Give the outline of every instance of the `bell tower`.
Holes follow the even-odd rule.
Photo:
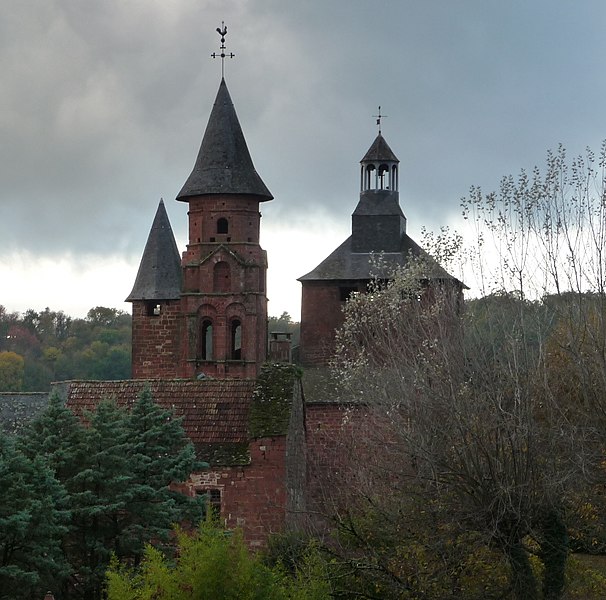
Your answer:
[[[260,245],[260,219],[259,204],[273,198],[255,169],[224,78],[222,79],[193,170],[176,199],[189,204],[189,242],[182,258],[183,282],[181,301],[185,324],[182,377],[255,377],[267,355],[267,309],[266,286],[267,255]],[[222,41],[226,32],[224,27]]]
[[[179,256],[163,202],[158,209],[133,290],[127,300],[133,303],[133,378],[175,377],[255,378],[267,356],[267,308],[266,285],[267,255],[260,245],[260,203],[274,199],[255,169],[224,78],[224,60],[235,55],[226,53],[225,44],[226,27],[222,23],[220,53],[210,55],[221,58],[222,77],[197,158],[191,172],[176,199],[188,204],[189,238],[186,250]]]

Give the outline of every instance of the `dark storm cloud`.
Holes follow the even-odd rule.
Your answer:
[[[496,187],[501,175],[542,162],[546,149],[562,141],[576,154],[589,144],[595,148],[606,134],[601,110],[605,92],[601,69],[606,6],[596,0],[555,6],[552,2],[442,1],[421,2],[348,0],[289,2],[273,0],[140,2],[67,0],[43,3],[25,0],[0,6],[0,233],[5,249],[23,249],[48,255],[57,252],[140,255],[159,198],[163,196],[178,236],[185,232],[186,206],[173,201],[193,164],[219,81],[220,67],[208,55],[219,47],[215,28],[224,19],[229,26],[228,45],[237,57],[226,65],[228,83],[257,168],[277,200],[264,208],[265,227],[286,220],[296,222],[322,208],[322,215],[347,220],[357,201],[359,161],[376,134],[373,116],[380,104],[385,115],[382,132],[401,161],[401,202],[412,226],[436,227],[458,212],[459,199],[473,183]]]

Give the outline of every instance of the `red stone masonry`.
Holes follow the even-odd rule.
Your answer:
[[[132,376],[136,379],[156,378],[160,377],[173,378],[177,376],[180,350],[179,335],[181,316],[180,300],[160,302],[160,315],[148,315],[148,308],[145,301],[133,301],[132,338]]]
[[[302,289],[302,307],[300,341],[301,363],[305,366],[326,366],[334,353],[335,332],[343,323],[344,317],[342,309],[344,303],[340,301],[340,291],[338,283],[330,282],[303,282]]]

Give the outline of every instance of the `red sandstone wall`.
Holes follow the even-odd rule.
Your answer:
[[[179,351],[180,303],[179,299],[161,303],[161,313],[157,316],[148,316],[145,301],[133,301],[132,340],[132,378],[137,379],[160,378],[175,378],[178,374]]]
[[[285,467],[286,437],[281,437],[256,439],[249,446],[251,464],[246,466],[220,467],[192,475],[187,484],[188,493],[195,494],[197,490],[217,489],[221,491],[221,520],[229,528],[240,527],[243,531],[245,540],[251,548],[259,548],[265,546],[269,533],[283,531],[285,523],[286,505],[286,476]]]
[[[334,283],[310,282],[303,282],[302,289],[302,301],[300,347],[300,356],[301,364],[305,366],[322,366],[327,364],[334,350],[334,340],[335,330],[343,324],[342,302],[340,300],[339,286]]]
[[[185,320],[182,340],[180,377],[192,377],[201,372],[213,377],[256,377],[267,355],[267,313],[266,280],[267,259],[265,251],[259,245],[260,216],[258,198],[253,196],[227,195],[195,197],[189,200],[189,242],[182,260],[184,272],[183,302],[182,309]],[[199,330],[205,317],[213,322],[213,358],[209,361],[199,360]],[[232,360],[230,354],[231,337],[230,322],[237,318],[242,322],[242,360]],[[217,233],[218,219],[227,219],[228,233]],[[223,276],[218,277],[217,265],[225,267]]]

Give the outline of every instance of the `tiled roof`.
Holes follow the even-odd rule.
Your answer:
[[[211,446],[241,446],[249,441],[248,425],[255,380],[135,380],[113,381],[71,381],[60,384],[64,389],[67,406],[80,416],[87,411],[92,411],[102,399],[113,399],[121,406],[132,407],[138,396],[148,386],[155,401],[164,408],[172,410],[177,417],[183,417],[183,428],[200,454],[201,449]]]

